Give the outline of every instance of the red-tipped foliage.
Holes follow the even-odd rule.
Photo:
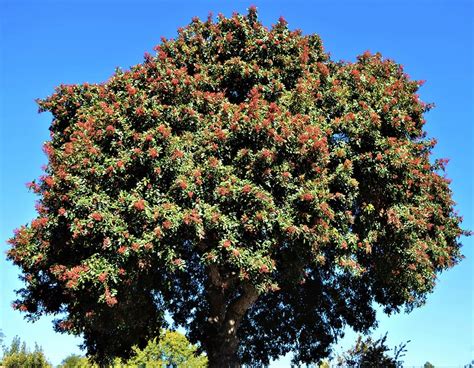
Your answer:
[[[238,362],[260,366],[292,350],[296,362],[315,363],[326,355],[347,324],[362,332],[375,324],[374,304],[379,303],[388,312],[419,306],[434,287],[436,275],[460,261],[460,218],[455,214],[448,180],[441,175],[446,161],[429,162],[435,142],[425,138],[423,113],[428,107],[415,95],[420,83],[409,79],[398,64],[366,51],[355,63],[334,62],[324,53],[319,36],[289,30],[283,17],[269,30],[258,21],[255,7],[251,7],[247,16],[192,21],[174,40],[164,40],[154,56],[146,55],[144,63],[114,74],[106,84],[59,86],[53,95],[39,102],[40,108],[53,114],[51,141],[45,147],[49,161],[43,178],[27,185],[40,195],[39,217],[15,233],[7,256],[28,276],[14,306],[34,318],[42,314],[64,312],[67,316],[55,324],[58,330],[83,336],[89,353],[100,362],[131,354],[131,347],[159,335],[167,311],[177,324],[187,327],[191,340],[207,351],[211,367],[237,366]]]

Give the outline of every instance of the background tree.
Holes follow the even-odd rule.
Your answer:
[[[427,362],[424,364],[424,368],[435,368],[435,366],[429,362]]]
[[[144,350],[137,347],[133,347],[133,354],[132,358],[126,361],[122,361],[116,358],[111,365],[112,367],[149,368],[202,368],[207,367],[207,356],[197,354],[197,347],[190,344],[184,335],[176,331],[162,330],[160,336],[149,341]],[[93,368],[98,366],[91,362],[88,358],[73,354],[64,359],[59,368]]]
[[[59,86],[53,95],[39,102],[41,111],[52,112],[51,140],[44,145],[49,159],[45,175],[28,186],[39,195],[38,217],[15,233],[7,256],[23,270],[24,288],[14,306],[34,319],[45,313],[65,313],[65,318],[56,321],[56,330],[84,336],[84,345],[99,363],[118,355],[128,358],[135,344],[142,348],[166,326],[164,316],[167,311],[177,324],[187,328],[189,339],[208,353],[210,367],[239,366],[239,362],[260,366],[292,350],[295,362],[313,363],[330,354],[330,346],[348,325],[363,333],[375,323],[374,301],[389,313],[420,306],[434,286],[436,275],[460,261],[460,217],[454,213],[449,183],[442,173],[445,161],[429,162],[435,140],[425,138],[423,113],[430,107],[419,100],[416,92],[421,83],[410,80],[397,63],[366,52],[353,63],[332,61],[323,50],[320,37],[289,30],[283,17],[269,30],[259,22],[254,7],[247,14],[202,21],[196,18],[172,40],[165,40],[156,48],[157,56],[146,55],[144,63],[125,71],[118,70],[106,83]]]
[[[207,367],[207,356],[197,354],[197,347],[189,343],[185,336],[180,333],[175,331],[163,330],[160,336],[150,341],[146,347],[142,350],[135,348],[134,351],[135,356],[128,360],[127,364],[133,367],[155,367],[159,368],[163,367],[184,368],[203,368]]]
[[[328,360],[324,360],[322,361],[318,364],[318,368],[330,368],[330,364]]]
[[[76,354],[71,354],[63,360],[59,366],[59,368],[85,368],[92,367],[92,365],[87,358]]]
[[[341,356],[338,357],[336,366],[339,367],[364,368],[398,368],[403,366],[403,362],[401,359],[404,355],[406,351],[405,347],[409,341],[395,348],[393,357],[387,353],[391,350],[386,344],[387,333],[384,336],[374,341],[370,336],[363,340],[361,335],[359,336],[354,347],[350,349]]]
[[[9,347],[4,350],[3,359],[2,357],[1,365],[6,368],[50,368],[52,367],[47,360],[40,346],[39,347],[36,343],[33,351],[28,349],[25,342],[22,343],[19,337],[17,336],[13,338],[13,339]]]

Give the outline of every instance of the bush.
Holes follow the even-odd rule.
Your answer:
[[[17,335],[13,340],[9,348],[4,350],[4,356],[3,354],[2,364],[4,368],[48,368],[52,367],[50,363],[47,360],[40,346],[36,344],[34,350],[32,351],[29,350],[24,342],[22,344],[20,339]]]

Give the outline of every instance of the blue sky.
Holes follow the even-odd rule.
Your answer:
[[[474,94],[473,25],[474,3],[470,1],[391,1],[250,1],[99,1],[10,1],[0,0],[0,247],[3,255],[8,246],[4,242],[12,235],[13,229],[33,219],[35,197],[27,191],[24,184],[40,175],[45,158],[41,150],[42,142],[48,139],[49,114],[38,115],[34,99],[48,96],[59,83],[103,82],[109,77],[117,66],[125,68],[141,62],[145,51],[151,52],[162,36],[173,37],[178,27],[188,24],[192,16],[206,17],[209,11],[230,15],[232,11],[245,12],[248,5],[255,4],[264,25],[271,25],[283,14],[291,28],[300,28],[305,33],[318,33],[334,59],[353,60],[367,49],[398,61],[413,78],[428,80],[419,93],[425,102],[435,102],[436,108],[426,115],[428,135],[439,139],[434,156],[451,158],[447,170],[460,214],[464,216],[464,228],[474,229],[473,212],[473,150]],[[473,309],[473,238],[463,239],[465,260],[458,266],[442,275],[434,292],[428,298],[427,305],[412,312],[388,317],[379,314],[380,326],[375,332],[376,337],[389,331],[389,342],[392,346],[411,339],[405,359],[406,366],[421,365],[428,360],[437,367],[460,366],[473,359],[474,348]],[[20,335],[31,347],[35,341],[41,344],[51,361],[57,365],[68,353],[77,352],[80,339],[54,333],[48,317],[34,324],[25,322],[21,314],[12,310],[10,304],[14,297],[13,290],[22,286],[17,279],[18,270],[0,256],[0,326],[9,342],[14,335]],[[289,359],[282,359],[271,367],[288,367]],[[354,335],[349,332],[341,347],[353,342]]]

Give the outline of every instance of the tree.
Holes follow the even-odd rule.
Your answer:
[[[134,349],[135,356],[126,363],[132,367],[155,367],[159,368],[163,367],[184,368],[203,368],[207,367],[207,360],[206,356],[202,355],[197,356],[197,347],[190,344],[186,337],[179,332],[173,331],[163,330],[159,338],[151,340],[143,350],[138,349]]]
[[[324,360],[320,362],[318,366],[318,368],[330,368],[330,364],[328,360]]]
[[[61,85],[52,96],[39,101],[40,110],[52,113],[51,138],[44,148],[49,160],[44,176],[28,185],[39,196],[38,217],[15,233],[7,257],[21,268],[25,285],[14,305],[32,319],[48,313],[66,313],[55,324],[56,330],[83,336],[88,353],[103,364],[114,356],[129,357],[135,344],[142,348],[166,326],[165,312],[169,313],[177,325],[186,327],[189,339],[207,353],[210,367],[261,366],[288,352],[294,352],[294,362],[313,363],[327,356],[346,325],[365,333],[375,322],[374,302],[383,306],[387,314],[420,306],[434,286],[436,275],[460,261],[461,218],[454,213],[449,181],[443,175],[445,160],[429,161],[435,141],[425,137],[423,113],[431,107],[420,101],[416,93],[421,83],[410,79],[396,62],[366,52],[353,63],[334,61],[324,52],[320,37],[290,30],[282,17],[270,30],[259,23],[255,7],[247,14],[202,21],[196,18],[173,39],[161,41],[155,57],[146,53],[144,63],[116,73],[104,84]]]
[[[424,368],[435,368],[435,366],[429,362],[427,362],[424,364]]]
[[[202,368],[207,367],[207,357],[204,355],[197,355],[197,347],[190,344],[184,335],[176,331],[162,330],[160,335],[156,338],[152,339],[142,350],[137,347],[133,347],[133,357],[124,362],[116,358],[111,365],[113,367],[127,367],[134,368],[138,367],[149,368],[160,368],[164,367],[177,368]],[[64,359],[60,368],[93,368],[97,366],[84,357],[73,354]]]
[[[71,354],[62,361],[60,366],[58,367],[61,368],[84,368],[91,367],[92,365],[87,358],[76,354]]]
[[[406,351],[405,347],[408,342],[395,348],[393,357],[386,353],[391,349],[386,346],[387,333],[385,335],[377,340],[373,340],[370,336],[363,340],[362,341],[362,336],[359,336],[354,347],[350,349],[338,358],[337,367],[368,368],[396,368],[404,366],[401,360]]]
[[[35,348],[32,352],[27,347],[25,343],[21,343],[21,339],[17,336],[13,338],[13,339],[9,348],[5,349],[1,363],[2,366],[6,368],[51,368],[51,366],[47,360],[40,346],[35,343]]]

